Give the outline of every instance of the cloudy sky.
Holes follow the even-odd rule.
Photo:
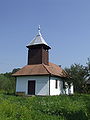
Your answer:
[[[71,64],[76,63],[80,63],[84,65],[87,61],[87,58],[90,57],[90,0],[0,0],[0,73],[13,71],[12,70],[15,68],[22,67],[27,64],[27,50],[26,45],[34,38],[37,33],[37,29],[39,24],[41,25],[41,31],[42,35],[46,42],[50,45],[52,49],[50,51],[50,62],[56,63],[57,64],[62,65],[63,69],[65,67],[69,67]]]

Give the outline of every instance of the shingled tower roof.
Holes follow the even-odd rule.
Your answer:
[[[41,33],[40,30],[40,26],[39,24],[38,30],[38,34],[36,36],[27,46],[28,47],[35,45],[43,45],[41,44],[48,46],[50,48],[49,46],[43,38]]]

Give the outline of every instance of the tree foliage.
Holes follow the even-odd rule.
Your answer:
[[[8,93],[15,92],[15,78],[11,76],[13,74],[11,73],[3,73],[5,74],[0,74],[0,90],[5,91],[3,92]]]
[[[21,69],[19,68],[15,68],[12,70],[12,74],[18,71],[19,70]]]
[[[87,61],[86,66],[84,66],[80,64],[73,64],[69,67],[71,68],[65,68],[65,69],[71,77],[71,79],[69,79],[69,82],[73,83],[74,87],[74,91],[79,93],[86,92],[87,92],[87,89],[86,82],[89,78],[90,80],[90,60],[88,57],[88,63]]]
[[[0,74],[0,90],[3,91],[8,94],[10,93],[14,93],[15,91],[15,77],[12,77],[12,74],[18,71],[20,68],[15,69],[17,68],[13,69],[12,72]]]
[[[88,74],[87,75],[88,79],[90,79],[90,58],[88,58],[88,62],[86,63],[87,65]]]

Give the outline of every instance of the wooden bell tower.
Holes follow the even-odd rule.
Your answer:
[[[42,64],[43,63],[47,65],[48,65],[49,61],[49,49],[51,49],[42,37],[41,33],[40,32],[40,25],[38,28],[38,35],[36,35],[36,36],[30,43],[27,47],[28,49],[28,65],[38,64]]]

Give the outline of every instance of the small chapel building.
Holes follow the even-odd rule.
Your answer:
[[[49,51],[51,48],[45,41],[42,36],[40,31],[40,27],[39,25],[38,32],[38,33],[35,38],[31,41],[29,45],[25,46],[28,48],[28,64],[12,75],[16,77],[16,94],[35,95],[40,95],[44,96],[53,95],[68,94],[73,94],[73,86],[72,84],[69,88],[68,85],[67,85],[66,89],[64,86],[65,80],[66,82],[69,76],[61,67],[57,65],[50,62],[49,61]]]

